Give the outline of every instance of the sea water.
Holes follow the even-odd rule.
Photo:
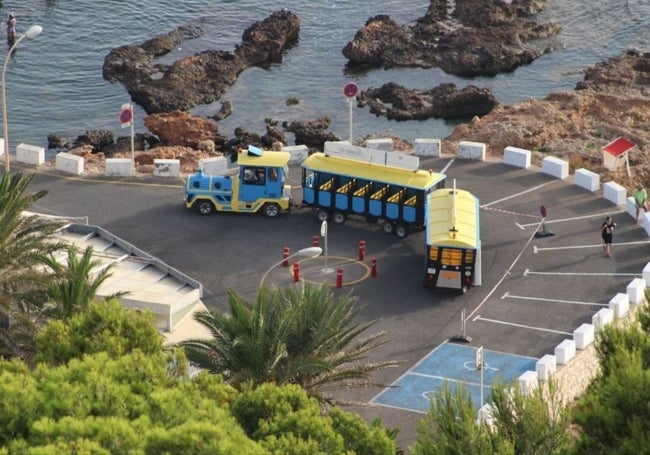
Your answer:
[[[247,27],[284,7],[297,14],[301,21],[299,40],[296,46],[286,51],[282,61],[267,68],[251,68],[244,71],[218,102],[193,108],[192,113],[208,116],[215,114],[226,99],[232,103],[233,115],[219,123],[220,133],[231,138],[236,127],[264,134],[264,120],[268,118],[280,121],[306,120],[326,116],[332,119],[331,131],[343,139],[357,139],[376,132],[390,133],[411,141],[417,138],[442,138],[452,131],[454,123],[438,119],[398,122],[371,115],[367,108],[349,107],[342,90],[347,82],[356,82],[362,90],[392,81],[412,89],[430,89],[441,83],[455,83],[459,89],[470,84],[491,89],[501,104],[510,104],[529,98],[542,98],[552,91],[572,90],[589,66],[619,54],[628,47],[650,51],[650,3],[646,0],[548,0],[545,11],[536,18],[537,22],[555,21],[561,24],[563,29],[560,35],[533,45],[553,46],[556,50],[508,74],[470,79],[451,76],[437,69],[398,68],[394,69],[374,69],[359,73],[347,73],[341,51],[370,17],[386,13],[399,23],[410,23],[425,14],[429,2],[421,0],[286,0],[282,2],[263,2],[248,0],[143,0],[139,1],[111,0],[94,1],[23,0],[3,2],[0,12],[5,18],[10,11],[16,15],[18,35],[35,23],[43,27],[43,33],[36,38],[23,40],[7,65],[6,78],[7,115],[11,151],[19,143],[47,146],[47,134],[54,133],[72,139],[88,130],[110,130],[117,136],[130,134],[119,123],[120,106],[131,99],[122,84],[106,82],[101,75],[104,58],[112,48],[128,44],[137,44],[191,21],[203,23],[206,33],[201,38],[184,42],[159,61],[166,63],[208,49],[233,50]],[[147,132],[142,121],[144,110],[135,107],[135,132]],[[299,105],[286,106],[288,97],[299,98]]]

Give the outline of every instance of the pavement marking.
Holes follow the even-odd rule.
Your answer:
[[[523,274],[523,276],[534,275],[556,275],[579,276],[629,276],[638,277],[641,275],[637,273],[624,273],[590,272],[536,272],[526,269]]]
[[[599,303],[595,302],[587,302],[575,301],[556,299],[552,299],[537,297],[533,297],[513,295],[507,292],[500,299],[504,299],[508,298],[525,300],[538,301],[558,303],[564,303],[577,305],[600,306],[604,307],[608,307],[608,304]]]
[[[476,356],[477,348],[448,342],[444,342],[433,349],[390,385],[381,391],[370,400],[371,404],[419,413],[426,413],[430,407],[430,401],[442,387],[449,387],[452,392],[461,386],[470,394],[477,409],[489,399],[490,390],[495,383],[507,383],[514,380],[524,372],[535,369],[537,358],[484,349],[484,367],[482,379],[476,368]],[[485,398],[482,403],[480,397]]]
[[[572,249],[600,248],[604,246],[601,244],[589,244],[587,245],[577,245],[554,247],[540,247],[534,246],[533,251],[535,254],[541,251],[565,250]],[[612,246],[641,245],[645,245],[650,244],[650,240],[645,240],[643,241],[624,242],[618,243],[612,243]]]
[[[515,198],[533,191],[535,191],[548,185],[552,183],[555,183],[555,181],[550,181],[545,183],[520,192],[486,204],[481,205],[484,207],[489,207],[496,204]]]
[[[453,164],[456,158],[452,158],[447,165],[442,169],[440,173],[442,174],[446,174],[447,169]]]
[[[626,212],[623,210],[619,210],[614,212],[610,211],[601,213],[565,218],[551,220],[547,220],[545,224],[550,224],[567,222],[592,218],[596,218],[614,215]],[[538,225],[538,223],[528,223],[519,225],[520,228],[524,228]]]
[[[489,322],[493,323],[528,329],[533,330],[548,332],[559,334],[569,335],[573,335],[573,333],[549,329],[545,328],[526,325],[497,320],[494,319],[484,318],[478,315],[472,320],[473,322],[480,321]]]

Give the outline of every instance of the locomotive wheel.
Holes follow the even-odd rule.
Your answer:
[[[270,217],[276,217],[280,212],[280,208],[277,204],[273,203],[268,203],[264,205],[263,212],[265,216]]]
[[[204,200],[200,200],[193,205],[194,209],[201,215],[207,215],[212,213],[215,212],[215,208],[211,201]]]
[[[390,235],[394,233],[394,227],[393,223],[389,221],[385,221],[383,224],[383,230],[386,234]]]

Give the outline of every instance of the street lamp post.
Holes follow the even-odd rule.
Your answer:
[[[292,258],[300,256],[301,257],[316,257],[321,255],[323,251],[321,247],[309,247],[300,250],[276,263],[269,267],[262,277],[259,284],[259,288],[262,288],[265,281],[268,275],[272,270],[280,265],[284,262]]]
[[[4,147],[5,159],[6,161],[5,172],[10,173],[10,168],[9,143],[8,132],[7,114],[6,91],[6,70],[10,59],[15,49],[24,38],[34,38],[42,32],[43,28],[39,25],[33,25],[22,35],[17,39],[15,41],[8,51],[4,64],[2,72],[2,98],[3,120]]]

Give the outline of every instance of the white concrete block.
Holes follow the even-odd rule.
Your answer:
[[[628,285],[626,291],[629,298],[629,303],[635,305],[639,304],[644,300],[645,296],[645,290],[648,282],[645,278],[645,267],[644,269],[644,278],[636,278],[631,281]]]
[[[0,138],[0,156],[3,156],[4,154],[4,138]]]
[[[636,220],[636,206],[633,196],[632,198],[631,196],[626,198],[625,203],[625,207],[627,214],[631,216],[632,218]]]
[[[228,168],[228,159],[222,155],[217,157],[212,157],[201,159],[199,161],[198,167],[203,170],[204,175],[226,175]]]
[[[295,164],[302,163],[309,155],[309,148],[305,145],[297,145],[295,146],[287,146],[282,148],[282,151],[289,152],[290,154],[290,158],[289,163]]]
[[[180,159],[154,159],[153,170],[153,176],[170,177],[180,177]]]
[[[392,138],[378,138],[376,139],[369,139],[365,142],[367,142],[367,147],[373,149],[385,151],[393,151],[393,142]]]
[[[56,154],[56,170],[59,171],[75,175],[81,175],[84,171],[85,160],[84,157],[64,152],[61,152]]]
[[[484,422],[490,425],[494,422],[493,413],[493,407],[491,403],[486,403],[479,409],[478,414],[478,418],[479,422]]]
[[[592,324],[596,332],[600,331],[606,326],[613,323],[615,314],[613,308],[602,308],[592,316]]]
[[[414,142],[415,149],[413,153],[417,156],[426,157],[439,157],[441,153],[441,139],[432,139],[416,138]]]
[[[521,393],[524,395],[528,395],[536,389],[538,385],[537,372],[533,371],[527,371],[519,376],[518,381]]]
[[[614,182],[606,182],[603,186],[603,197],[616,205],[620,205],[624,204],[627,196],[627,192],[624,187]]]
[[[571,359],[575,357],[576,349],[576,344],[574,340],[570,339],[565,339],[555,348],[554,353],[556,357],[557,364],[567,364]]]
[[[629,309],[630,300],[628,294],[621,293],[617,293],[608,303],[608,307],[613,310],[615,318],[618,319],[623,318],[627,313]]]
[[[539,380],[545,381],[549,379],[554,375],[557,369],[557,358],[553,355],[547,354],[537,361],[536,366],[537,375]]]
[[[600,175],[586,169],[579,169],[575,171],[574,178],[574,183],[578,186],[593,192],[597,191],[600,187]]]
[[[107,158],[105,162],[105,176],[131,177],[133,174],[133,160],[126,158]]]
[[[595,333],[594,326],[591,324],[584,323],[576,329],[575,329],[573,333],[575,343],[577,349],[584,349],[590,345],[594,341]]]
[[[22,143],[21,143],[16,147],[17,161],[24,163],[35,165],[40,165],[44,163],[45,159],[45,148]]]
[[[510,165],[522,168],[529,168],[531,165],[531,151],[528,150],[510,146],[509,146],[504,149],[504,163]]]
[[[553,176],[559,179],[564,179],[568,177],[569,169],[568,162],[552,156],[546,156],[542,161],[542,172]]]
[[[482,143],[466,141],[460,141],[458,149],[458,158],[469,159],[484,161],[486,153],[486,144]]]
[[[646,283],[650,283],[650,262],[648,262],[644,267],[642,273],[642,277],[645,281]]]

